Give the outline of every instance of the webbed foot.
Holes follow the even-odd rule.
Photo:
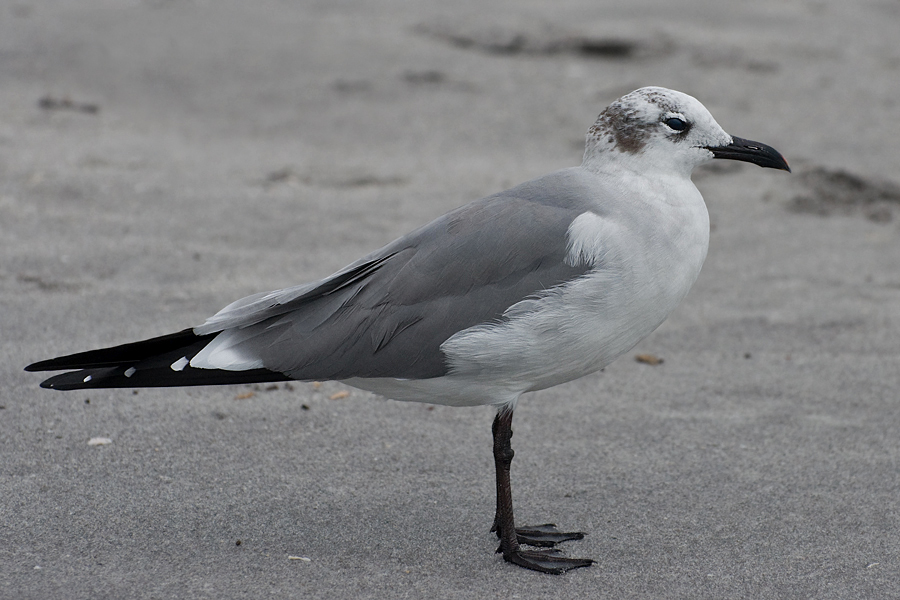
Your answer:
[[[506,561],[528,569],[550,574],[561,574],[569,570],[592,565],[594,561],[590,559],[571,558],[563,556],[561,552],[555,549],[531,550],[516,549],[502,554]]]

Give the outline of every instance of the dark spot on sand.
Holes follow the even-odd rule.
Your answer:
[[[632,57],[636,52],[639,46],[636,42],[622,39],[594,38],[582,38],[573,45],[579,54],[590,57],[614,59],[626,59]]]
[[[402,78],[408,83],[415,85],[432,85],[442,83],[447,79],[443,72],[435,70],[424,70],[422,71],[408,71],[404,72]]]
[[[60,98],[56,98],[49,95],[45,95],[38,100],[38,107],[47,111],[65,110],[87,114],[97,114],[100,106],[94,103],[78,102],[74,101],[67,97]]]
[[[797,174],[797,181],[803,189],[789,200],[788,207],[793,212],[814,214],[828,216],[834,213],[850,214],[860,212],[872,221],[885,222],[892,220],[894,211],[900,206],[900,185],[890,181],[861,176],[842,169],[830,169],[823,167],[813,167]]]
[[[443,41],[459,48],[491,54],[504,55],[526,54],[531,55],[575,55],[587,58],[610,60],[628,60],[661,53],[668,43],[653,44],[617,36],[590,35],[557,27],[547,23],[524,23],[515,28],[510,28],[463,21],[419,25],[415,28],[417,32]]]

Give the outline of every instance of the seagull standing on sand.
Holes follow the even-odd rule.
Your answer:
[[[789,172],[788,164],[773,147],[728,135],[700,102],[685,93],[649,86],[626,95],[607,107],[588,131],[583,165],[549,174],[463,206],[402,237],[320,281],[244,298],[232,303],[199,326],[158,338],[41,361],[25,368],[30,371],[71,370],[44,381],[42,387],[61,390],[209,385],[294,380],[335,380],[394,399],[457,406],[493,405],[499,409],[492,425],[498,501],[493,525],[505,560],[529,569],[556,574],[594,562],[566,557],[552,546],[585,535],[558,531],[552,524],[515,529],[510,483],[512,416],[520,395],[576,379],[605,367],[657,328],[685,297],[700,271],[708,250],[709,220],[705,203],[690,178],[693,168],[714,158],[734,159]]]

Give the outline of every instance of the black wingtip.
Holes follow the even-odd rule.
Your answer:
[[[49,360],[39,361],[28,365],[23,369],[27,372],[39,372],[44,371],[55,370],[51,363],[56,359],[51,359]]]
[[[201,369],[190,367],[189,362],[217,333],[198,336],[190,328],[173,334],[113,347],[88,351],[33,363],[25,367],[25,371],[67,371],[48,378],[39,385],[43,388],[62,391],[86,389],[109,388],[180,387],[191,386],[241,384],[286,381],[293,379],[283,374],[263,368],[241,371],[228,371],[213,369]]]
[[[186,329],[175,333],[127,344],[72,354],[36,362],[25,367],[25,371],[31,372],[102,368],[136,363],[147,358],[182,348],[215,337],[216,333],[203,336],[196,335],[192,329]]]
[[[95,381],[101,382],[116,374],[117,368],[106,368],[62,373],[47,379],[40,384],[40,388],[62,391],[66,391],[80,389],[87,389],[99,387],[108,387],[101,385],[91,385],[91,381]]]
[[[212,369],[196,369],[188,366],[179,371],[173,370],[167,363],[171,361],[171,355],[166,361],[152,360],[144,363],[138,363],[137,367],[122,366],[72,371],[59,374],[47,379],[40,384],[42,388],[60,391],[83,390],[87,389],[185,387],[219,385],[247,384],[292,381],[289,376],[262,368],[245,371],[227,371]]]

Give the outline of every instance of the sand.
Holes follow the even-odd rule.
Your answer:
[[[0,323],[0,598],[900,598],[900,198],[897,169],[900,152],[900,3],[893,1],[622,2],[571,0],[554,2],[394,1],[288,2],[85,0],[75,3],[18,1],[0,5]],[[718,161],[694,176],[711,209],[710,256],[691,295],[659,330],[602,373],[522,398],[515,422],[513,484],[519,522],[552,522],[590,534],[565,550],[598,563],[556,578],[506,565],[494,551],[490,409],[457,409],[387,401],[334,383],[58,393],[39,389],[40,375],[21,370],[36,359],[163,334],[194,325],[239,296],[319,278],[455,206],[580,160],[585,130],[609,101],[641,85],[665,85],[699,97],[729,133],[772,144],[795,166],[794,175]],[[661,357],[661,365],[635,361],[637,353]]]

